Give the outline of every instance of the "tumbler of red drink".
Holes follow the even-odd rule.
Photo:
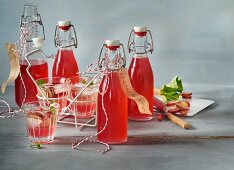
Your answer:
[[[50,103],[56,102],[57,103],[60,105],[60,112],[67,104],[67,98],[70,91],[69,85],[66,78],[56,77],[49,78],[48,77],[37,80],[38,89],[37,87],[37,98],[41,105],[47,105]],[[60,116],[60,113],[59,114]]]
[[[30,141],[34,144],[48,144],[52,142],[54,138],[56,130],[57,121],[57,117],[59,109],[59,104],[57,103],[50,104],[46,106],[42,106],[38,101],[33,102],[25,103],[22,107],[25,113],[26,117],[26,127],[28,136]]]
[[[77,118],[90,118],[94,116],[94,113],[96,109],[97,103],[98,87],[99,85],[98,80],[94,80],[80,95],[71,105],[71,110],[73,113]],[[72,102],[73,100],[87,84],[88,83],[90,82],[93,77],[89,76],[72,76],[74,77],[70,77],[69,82],[70,80],[70,90],[71,90],[70,94],[68,98],[68,102]]]

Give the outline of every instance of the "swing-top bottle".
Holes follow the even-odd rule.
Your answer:
[[[154,80],[153,73],[149,59],[148,54],[149,50],[152,54],[153,50],[153,42],[152,38],[151,33],[147,28],[146,26],[142,27],[134,27],[134,28],[131,32],[129,38],[128,46],[129,52],[133,53],[132,54],[132,58],[128,71],[132,86],[136,91],[138,93],[146,98],[149,104],[149,108],[151,112],[152,113],[153,113],[153,98]],[[153,118],[152,114],[149,114],[140,113],[136,103],[133,99],[128,99],[128,117],[130,120],[141,121],[145,121],[150,120]],[[150,36],[151,42],[150,44],[148,41],[148,36]]]
[[[118,74],[119,69],[124,68],[126,61],[123,47],[118,40],[113,41],[107,40],[103,46],[102,51],[101,51],[98,64],[104,75],[101,82],[99,88],[97,112],[97,129],[98,133],[97,139],[102,142],[110,144],[119,144],[123,143],[127,141],[127,98],[122,90]]]

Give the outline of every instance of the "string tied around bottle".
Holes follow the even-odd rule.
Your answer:
[[[126,60],[124,48],[123,44],[119,43],[118,39],[115,41],[117,45],[115,46],[108,46],[107,42],[111,42],[108,39],[103,45],[101,48],[99,55],[98,62],[92,63],[88,66],[88,71],[98,71],[100,75],[98,76],[107,78],[106,79],[106,83],[104,83],[104,87],[101,89],[104,89],[101,93],[100,88],[98,92],[101,96],[101,104],[105,117],[105,123],[102,129],[93,135],[87,137],[83,139],[77,139],[72,143],[72,147],[75,149],[82,150],[80,147],[82,143],[86,142],[97,143],[101,144],[106,146],[106,149],[101,149],[95,150],[102,153],[104,153],[103,154],[111,150],[111,146],[105,142],[99,141],[95,138],[105,130],[108,124],[108,116],[104,103],[104,97],[106,93],[109,86],[110,81],[108,75],[109,74],[113,72],[118,70],[126,65]],[[117,51],[117,55],[112,58],[110,58],[106,55],[106,51],[111,50],[115,50],[121,46],[122,47],[122,51],[123,55],[121,55],[119,50]],[[106,50],[104,55],[103,50]],[[93,68],[92,67],[96,65],[98,66]]]

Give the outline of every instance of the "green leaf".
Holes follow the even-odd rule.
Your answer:
[[[84,80],[82,80],[82,84],[86,84],[86,81]]]
[[[54,114],[56,114],[56,111],[54,106],[52,105],[50,105],[50,112]]]
[[[90,84],[90,85],[94,85],[94,84],[93,80]]]
[[[166,101],[178,100],[179,97],[181,92],[183,91],[182,79],[180,77],[176,76],[175,76],[171,82],[166,85],[163,86],[160,90],[160,94],[166,96],[164,97],[168,100]]]
[[[41,79],[37,81],[37,85],[41,86],[41,85],[45,84],[45,80]]]
[[[42,148],[40,143],[36,144],[32,144],[31,147],[34,148],[41,149]]]

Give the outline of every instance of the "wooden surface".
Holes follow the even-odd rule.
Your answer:
[[[155,169],[166,170],[170,169],[177,170],[185,169],[196,170],[205,170],[203,169],[218,170],[223,169],[228,170],[232,170],[234,165],[234,149],[233,145],[234,141],[234,114],[232,106],[234,102],[233,100],[234,92],[233,88],[228,94],[223,88],[204,91],[204,89],[198,89],[194,88],[193,94],[197,97],[211,99],[217,102],[193,117],[185,118],[189,122],[194,126],[191,130],[185,130],[169,121],[158,122],[154,119],[148,122],[137,122],[129,121],[129,137],[127,143],[120,145],[112,145],[112,150],[103,155],[99,153],[91,151],[78,151],[71,148],[71,144],[75,139],[95,133],[95,129],[86,127],[79,131],[72,126],[59,124],[57,129],[57,133],[53,144],[44,146],[39,150],[31,148],[26,134],[24,117],[0,120],[0,133],[1,137],[0,144],[0,169],[3,170],[17,169],[21,170],[28,169],[39,170],[43,169],[58,170],[69,169],[73,170],[80,169],[99,169],[103,170],[116,169]],[[6,93],[1,99],[7,99],[14,106],[13,88],[8,88]],[[101,146],[87,144],[88,148],[96,148]],[[213,95],[214,91],[216,95]]]

